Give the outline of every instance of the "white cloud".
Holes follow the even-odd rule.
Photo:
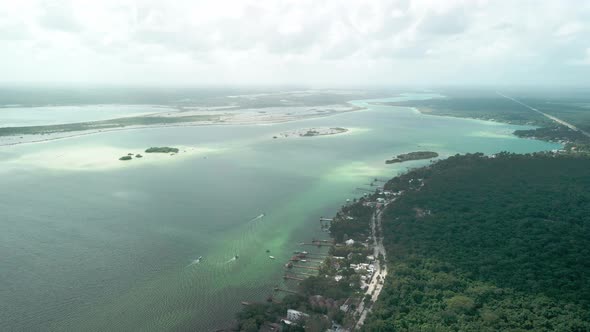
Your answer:
[[[558,27],[559,28],[555,31],[554,35],[560,37],[570,37],[584,31],[586,28],[584,24],[580,22],[576,21],[572,22],[568,22]]]
[[[459,83],[495,83],[501,70],[503,83],[525,83],[566,72],[586,49],[590,34],[584,22],[590,22],[590,4],[572,0],[526,1],[444,0],[394,0],[388,1],[318,0],[180,0],[170,1],[148,0],[21,0],[0,2],[0,46],[4,51],[0,63],[3,81],[84,81],[101,83],[240,84],[304,83],[309,84],[364,84],[443,83],[451,81]],[[583,84],[590,84],[590,75],[579,73],[554,79]],[[527,77],[521,75],[523,66],[527,71]],[[464,75],[467,68],[471,75]]]

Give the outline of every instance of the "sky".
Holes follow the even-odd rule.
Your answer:
[[[311,86],[366,85],[509,85],[569,85],[590,86],[590,0],[489,0],[394,0],[390,1],[306,0],[208,0],[1,0],[0,8],[0,83],[77,83],[163,85],[242,85],[303,84]]]

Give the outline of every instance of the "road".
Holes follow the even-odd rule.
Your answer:
[[[387,274],[387,269],[385,264],[386,260],[386,252],[383,244],[382,219],[382,212],[386,207],[389,202],[384,205],[382,209],[374,213],[371,219],[371,226],[375,260],[375,272],[372,279],[369,284],[365,295],[371,295],[371,303],[373,303],[377,300],[384,284],[380,283],[380,281],[384,281]],[[371,310],[372,304],[365,306],[366,305],[363,300],[355,311],[361,315],[355,326],[355,330],[357,330],[362,326],[367,315]],[[379,255],[383,255],[383,266],[381,266],[378,259]],[[379,230],[380,237],[375,236],[377,227]],[[380,279],[376,277],[380,275]]]
[[[496,92],[498,95],[515,102],[531,110],[540,114],[557,123],[567,127],[573,130],[581,133],[586,136],[590,138],[590,133],[580,129],[573,125],[567,122],[556,117],[543,112],[524,103],[520,101],[508,96],[498,92]]]

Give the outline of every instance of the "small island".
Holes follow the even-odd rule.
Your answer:
[[[300,136],[305,137],[309,137],[327,135],[333,135],[343,133],[348,131],[348,130],[344,128],[337,127],[335,128],[314,128],[307,130],[304,134],[300,134]]]
[[[404,154],[397,155],[396,158],[391,159],[384,162],[387,164],[400,163],[402,162],[414,160],[431,159],[439,156],[438,153],[430,151],[415,151],[417,152],[412,152]]]
[[[280,137],[286,138],[289,137],[311,137],[320,136],[335,135],[344,133],[349,131],[348,129],[339,127],[334,127],[330,128],[310,128],[294,130],[282,133],[278,135],[273,136],[273,139],[276,139]]]
[[[131,156],[127,155],[120,157],[119,160],[124,161],[131,160],[132,158]]]
[[[147,149],[146,148],[145,153],[178,153],[179,151],[179,149],[178,148],[166,147],[151,147]]]

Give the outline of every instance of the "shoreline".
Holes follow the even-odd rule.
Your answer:
[[[146,147],[125,148],[99,145],[83,147],[69,147],[58,151],[52,150],[38,151],[21,155],[3,162],[7,169],[42,169],[76,171],[103,171],[123,168],[156,166],[189,158],[201,157],[206,158],[213,154],[224,152],[222,148],[207,146],[198,146],[178,145],[174,146],[180,150],[176,153],[145,153]],[[128,159],[120,159],[122,155],[132,157]]]
[[[345,331],[357,330],[371,311],[385,285],[384,281],[387,276],[387,253],[383,242],[382,215],[389,205],[402,195],[403,191],[396,193],[385,190],[385,186],[399,175],[387,180],[373,179],[371,186],[375,185],[375,189],[371,194],[367,193],[352,201],[348,200],[337,211],[332,218],[320,217],[321,230],[329,233],[329,239],[323,240],[314,239],[310,242],[301,242],[300,245],[309,245],[325,252],[325,254],[318,254],[317,252],[295,251],[293,256],[284,266],[284,280],[292,279],[300,282],[295,286],[274,287],[274,291],[286,293],[285,297],[290,297],[289,305],[285,307],[282,299],[275,299],[273,294],[267,299],[268,303],[260,302],[242,301],[241,304],[246,308],[250,306],[272,308],[270,311],[283,313],[265,316],[265,320],[260,326],[268,326],[286,321],[286,324],[298,324],[289,320],[289,311],[294,310],[300,312],[302,316],[309,317],[318,314],[311,301],[320,301],[333,302],[336,307],[329,310],[325,319],[338,312],[341,318],[330,318],[330,325],[335,324]],[[350,287],[344,297],[332,297],[329,290],[350,283]],[[245,319],[241,317],[232,321],[233,328],[227,328],[219,331],[236,331]],[[307,265],[310,259],[315,260],[319,256],[323,258],[315,263],[313,268]],[[366,229],[360,230],[352,225],[358,223],[367,224]],[[296,269],[314,269],[312,273],[297,272]],[[348,234],[345,239],[338,235],[343,231]],[[248,309],[243,309],[239,311],[247,316]],[[283,310],[288,313],[285,318]],[[328,247],[327,253],[323,248]]]
[[[23,144],[34,144],[45,143],[64,139],[68,139],[98,134],[132,130],[159,129],[165,128],[184,127],[217,126],[229,126],[233,125],[237,126],[256,125],[272,125],[326,117],[366,110],[366,108],[354,106],[347,110],[300,115],[281,114],[266,120],[258,121],[256,116],[231,122],[231,118],[214,121],[188,122],[174,124],[138,125],[132,125],[124,127],[92,130],[72,131],[65,131],[62,136],[60,133],[52,133],[46,134],[40,133],[36,134],[12,135],[0,136],[0,147],[15,146]],[[26,141],[6,142],[9,138],[17,137],[36,138],[40,136],[55,136],[39,139],[34,139]],[[233,117],[243,116],[246,113],[239,113]],[[220,114],[220,117],[227,116],[227,114]],[[267,113],[259,113],[261,115],[267,115]]]

